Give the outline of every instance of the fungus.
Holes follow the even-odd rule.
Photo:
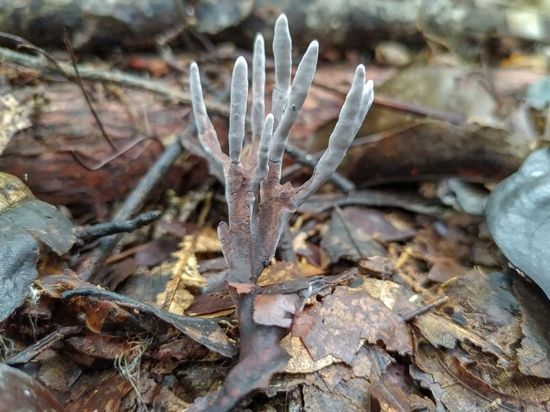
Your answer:
[[[192,63],[190,71],[190,84],[194,117],[199,139],[212,170],[222,173],[225,181],[225,195],[228,207],[228,222],[219,223],[218,235],[228,267],[227,281],[237,298],[241,348],[240,360],[227,377],[223,387],[204,409],[220,411],[230,409],[239,398],[253,389],[267,385],[269,378],[285,364],[287,356],[278,344],[286,329],[276,326],[259,325],[253,320],[254,298],[259,292],[257,287],[238,287],[238,285],[254,285],[263,270],[273,257],[283,229],[296,209],[333,174],[341,162],[360,127],[373,101],[373,81],[365,81],[365,67],[359,64],[326,150],[315,167],[310,179],[296,188],[289,183],[281,183],[283,156],[291,128],[295,122],[307,96],[316,70],[319,46],[315,40],[310,43],[292,79],[292,44],[286,16],[281,15],[275,24],[273,47],[275,70],[275,85],[272,95],[272,112],[266,116],[264,107],[265,73],[264,41],[261,35],[256,36],[253,54],[252,83],[251,130],[250,149],[245,156],[242,151],[245,138],[248,86],[248,66],[243,56],[236,60],[232,76],[228,142],[230,151],[226,155],[222,150],[215,131],[206,111],[197,63]]]

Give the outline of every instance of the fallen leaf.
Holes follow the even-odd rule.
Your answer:
[[[467,270],[454,259],[450,258],[439,258],[441,259],[436,259],[434,264],[430,269],[427,276],[429,280],[439,283],[444,283],[451,279],[455,277],[461,276],[465,274]]]
[[[227,357],[232,357],[235,353],[234,346],[215,320],[189,317],[179,315],[164,311],[155,307],[115,293],[90,286],[73,289],[62,293],[61,297],[64,302],[78,303],[82,306],[98,306],[100,301],[102,306],[106,308],[111,307],[113,311],[106,314],[117,314],[114,318],[106,316],[102,318],[101,314],[96,314],[92,319],[98,319],[97,324],[92,327],[103,327],[107,320],[120,327],[129,327],[135,330],[148,329],[152,330],[158,327],[159,320],[173,327],[192,339],[210,349]]]
[[[66,253],[72,246],[75,240],[72,223],[54,207],[36,199],[22,181],[11,175],[4,173],[0,173],[0,294],[3,298],[0,303],[0,321],[5,319],[22,304],[30,292],[30,286],[32,282],[38,275],[36,267],[41,246],[45,245],[59,255]]]
[[[290,334],[281,340],[281,347],[291,356],[284,370],[285,372],[298,374],[299,373],[311,373],[323,369],[324,367],[341,361],[330,355],[315,361],[312,358],[302,341],[299,337]]]
[[[14,135],[18,132],[31,126],[30,116],[34,110],[32,106],[19,101],[11,94],[5,94],[0,96],[0,155],[2,153]]]
[[[497,185],[489,197],[485,211],[485,216],[489,230],[495,242],[511,263],[534,280],[550,299],[550,277],[547,272],[550,265],[550,250],[547,246],[550,239],[550,221],[549,217],[550,203],[550,187],[548,183],[550,176],[550,147],[534,151],[524,162],[518,171]]]
[[[73,389],[72,393],[79,393],[78,399],[71,399],[66,406],[65,412],[90,412],[94,411],[115,412],[120,410],[121,400],[129,393],[132,388],[132,383],[119,374],[113,371],[107,371],[90,375],[86,375],[86,379],[77,382],[77,387]]]
[[[434,382],[428,385],[449,411],[474,411],[505,410],[509,411],[522,410],[536,411],[545,410],[550,406],[550,386],[546,381],[529,378],[519,379],[511,374],[505,369],[493,370],[492,376],[475,374],[473,365],[463,364],[458,360],[461,356],[460,352],[454,351],[435,350],[428,344],[421,344],[415,349],[414,364],[423,371],[433,376]],[[489,360],[480,360],[482,364]]]
[[[0,405],[9,406],[9,410],[17,411],[38,412],[46,411],[59,412],[64,411],[64,409],[56,398],[36,380],[22,371],[0,363],[0,394]]]
[[[550,328],[548,314],[548,310],[544,310],[548,305],[548,301],[541,295],[533,294],[531,289],[523,279],[517,279],[514,283],[514,290],[520,304],[519,309],[521,316],[521,330],[522,336],[520,345],[517,349],[517,353],[518,367],[521,373],[546,379],[550,378],[550,361],[549,357],[550,345]]]
[[[276,262],[268,266],[261,274],[257,282],[258,286],[265,286],[278,284],[294,280],[298,278],[303,278],[306,276],[311,276],[320,274],[315,272],[306,274],[304,273],[300,264],[295,262]]]
[[[164,291],[157,296],[157,300],[162,306],[167,311],[181,315],[190,307],[194,299],[191,290],[203,287],[208,283],[201,275],[199,271],[197,258],[195,254],[198,251],[215,251],[219,251],[219,241],[213,241],[211,230],[209,230],[185,236],[179,246],[179,249],[172,255],[177,259],[172,268],[172,277],[168,282]]]
[[[328,229],[321,240],[321,245],[328,255],[331,262],[334,263],[338,262],[341,258],[345,258],[356,261],[362,258],[373,256],[385,256],[387,252],[380,242],[373,238],[373,237],[366,227],[352,223],[348,218],[348,215],[355,216],[358,208],[346,208],[341,213],[336,209],[333,211]],[[350,211],[348,209],[356,209]]]
[[[53,353],[52,356],[49,356],[41,361],[37,375],[37,379],[49,389],[60,392],[66,392],[70,390],[72,386],[81,375],[83,372],[83,368],[79,365],[64,355]]]
[[[409,330],[401,318],[386,307],[381,301],[370,296],[366,291],[343,287],[337,287],[333,294],[326,296],[323,301],[314,305],[296,316],[292,331],[293,336],[300,336],[308,350],[314,360],[318,360],[330,355],[347,363],[351,364],[363,338],[371,344],[382,342],[388,351],[394,351],[404,355],[412,351]]]
[[[451,349],[456,347],[459,342],[469,342],[480,348],[483,351],[495,355],[500,365],[507,365],[510,361],[510,354],[505,352],[507,350],[495,344],[490,340],[444,317],[431,313],[427,313],[422,316],[416,318],[413,322],[418,328],[426,339],[433,345]]]

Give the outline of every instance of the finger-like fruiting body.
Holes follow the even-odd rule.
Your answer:
[[[199,139],[202,146],[209,157],[215,161],[223,163],[225,156],[222,151],[214,128],[208,115],[204,101],[200,79],[199,70],[197,64],[193,62],[190,68],[190,88],[192,99],[192,106]]]
[[[256,38],[254,46],[253,57],[253,72],[252,77],[253,81],[252,88],[252,112],[251,116],[252,134],[252,141],[255,142],[259,137],[263,127],[265,112],[265,49],[263,36],[259,34]]]
[[[299,65],[287,99],[286,106],[277,125],[273,138],[273,142],[270,149],[269,155],[269,159],[277,169],[278,178],[280,179],[280,175],[282,164],[282,160],[290,129],[295,122],[300,111],[305,101],[315,73],[318,54],[318,43],[314,40],[309,46]]]
[[[236,164],[240,163],[240,158],[245,132],[246,111],[247,107],[248,85],[248,70],[246,61],[243,57],[239,57],[236,62],[234,67],[231,85],[231,98],[230,109],[229,132],[229,150],[231,162]]]
[[[281,15],[276,22],[274,31],[273,50],[275,65],[275,84],[272,97],[272,110],[275,120],[276,127],[285,107],[290,88],[292,57],[292,43],[288,26],[288,22],[285,15]]]
[[[365,85],[365,69],[363,65],[359,65],[356,70],[353,82],[347,95],[336,125],[330,136],[327,149],[320,158],[318,163],[314,169],[311,179],[296,190],[296,194],[294,199],[296,207],[302,203],[325,182],[341,163],[373,102],[373,83],[369,80]]]
[[[265,58],[263,37],[258,34],[254,46],[252,77],[252,114],[251,119],[253,140],[260,138],[260,142],[253,145],[254,150],[247,162],[241,163],[241,155],[245,134],[248,88],[248,71],[245,59],[239,56],[234,67],[232,80],[229,134],[229,156],[223,153],[205,107],[197,64],[191,65],[190,82],[194,115],[200,141],[210,160],[223,167],[229,213],[229,222],[220,232],[225,256],[229,264],[229,281],[255,282],[261,271],[273,257],[282,228],[299,205],[325,182],[340,164],[364,119],[373,101],[372,81],[365,82],[365,69],[362,64],[357,67],[353,81],[326,150],[314,170],[311,178],[295,190],[287,184],[281,185],[280,181],[283,156],[290,132],[304,103],[313,80],[317,63],[319,46],[316,41],[311,42],[298,66],[293,80],[291,76],[291,59],[292,45],[286,17],[282,15],[276,22],[273,46],[275,65],[275,85],[272,97],[272,112],[264,120]]]
[[[283,229],[298,206],[323,184],[339,166],[373,102],[372,81],[365,82],[365,68],[361,65],[357,67],[353,81],[326,150],[314,170],[311,178],[297,189],[289,183],[281,184],[281,170],[285,148],[292,128],[308,94],[316,69],[319,45],[315,40],[309,46],[302,59],[292,80],[291,63],[292,45],[286,17],[282,15],[276,22],[273,46],[275,73],[275,85],[272,96],[272,114],[265,115],[264,97],[265,85],[265,56],[263,39],[259,34],[255,40],[253,56],[251,126],[252,144],[248,156],[241,160],[242,148],[247,136],[245,132],[248,90],[248,73],[246,61],[241,56],[235,63],[232,80],[229,134],[229,155],[223,153],[205,107],[197,64],[191,64],[190,81],[193,110],[198,135],[212,170],[223,171],[228,209],[228,223],[222,222],[218,227],[218,234],[228,266],[227,282],[254,284],[273,257]],[[255,291],[239,295],[237,309],[240,325],[241,348],[240,361],[232,370],[218,395],[206,410],[227,411],[247,392],[264,384],[269,377],[284,364],[287,355],[277,344],[285,332],[280,327],[255,324],[253,317],[253,300]]]
[[[257,157],[257,161],[254,176],[252,182],[253,191],[256,192],[259,187],[260,182],[264,179],[268,171],[268,162],[269,150],[273,134],[274,118],[272,114],[269,114],[266,118],[262,132]]]

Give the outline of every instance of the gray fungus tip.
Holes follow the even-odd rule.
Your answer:
[[[288,20],[286,16],[287,15],[283,13],[277,18],[276,22],[276,26],[283,25],[288,26]]]
[[[198,66],[196,62],[192,62],[190,66],[190,72],[189,74],[191,83],[192,82],[200,82],[200,77],[199,70]]]
[[[235,63],[235,67],[241,66],[245,66],[243,67],[247,68],[247,64],[246,60],[243,56],[239,56],[236,61]]]

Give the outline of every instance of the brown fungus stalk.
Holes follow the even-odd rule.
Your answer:
[[[223,152],[205,107],[197,63],[191,64],[190,81],[193,110],[199,138],[214,174],[223,174],[229,219],[218,226],[218,234],[228,266],[228,283],[238,296],[237,302],[240,331],[240,361],[229,373],[222,388],[215,395],[194,404],[196,410],[224,411],[229,409],[243,396],[254,389],[266,386],[272,374],[284,367],[288,355],[279,347],[279,342],[286,331],[284,327],[256,323],[254,316],[254,299],[260,292],[254,285],[263,270],[273,258],[283,228],[297,208],[328,179],[340,164],[365,117],[373,101],[372,81],[365,82],[365,67],[359,65],[325,152],[316,166],[310,179],[300,186],[294,187],[289,183],[281,184],[281,172],[284,153],[290,130],[295,122],[309,91],[316,69],[318,54],[318,42],[311,42],[298,67],[295,76],[291,80],[291,63],[292,45],[286,16],[281,15],[276,22],[273,45],[275,68],[275,85],[272,97],[272,113],[265,116],[264,100],[265,78],[264,38],[258,34],[254,45],[252,79],[251,148],[246,156],[242,154],[245,133],[248,90],[248,66],[243,56],[236,60],[232,76],[229,133],[229,155]]]

